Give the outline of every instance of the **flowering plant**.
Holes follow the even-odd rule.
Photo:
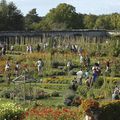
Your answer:
[[[23,115],[24,111],[23,108],[20,106],[10,102],[6,102],[8,103],[1,104],[0,107],[0,120],[22,120],[24,117],[24,113]]]

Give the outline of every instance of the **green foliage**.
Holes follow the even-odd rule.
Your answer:
[[[10,94],[14,91],[10,90],[2,90],[0,93],[0,97],[6,98],[10,98]]]
[[[100,118],[98,119],[103,120],[119,120],[120,118],[120,113],[119,115],[120,107],[120,101],[110,101],[106,102],[105,103],[103,102],[101,106],[101,111]]]
[[[24,118],[25,117],[23,112],[24,112],[23,108],[21,106],[17,106],[16,104],[9,102],[8,102],[4,104],[0,104],[0,120],[20,120]]]
[[[84,15],[84,19],[83,20],[84,24],[84,28],[85,28],[89,29],[94,28],[95,22],[97,18],[97,16],[95,15],[90,15],[92,14],[88,15]]]
[[[86,98],[87,96],[88,89],[86,85],[81,85],[83,86],[79,86],[77,90],[78,95],[80,95],[82,97]]]
[[[55,70],[47,71],[46,72],[44,75],[47,76],[62,76],[66,74],[65,71],[57,69],[53,69]]]
[[[16,5],[12,2],[9,3],[9,4],[4,0],[0,2],[0,22],[1,20],[0,25],[0,31],[1,31],[5,30],[3,31],[14,30],[23,30],[24,28],[24,18],[20,10],[17,9]]]
[[[51,96],[54,97],[59,97],[60,96],[59,92],[54,91],[54,92],[51,93]]]
[[[74,7],[71,5],[64,3],[59,4],[56,8],[51,9],[49,13],[48,13],[40,24],[42,25],[41,28],[41,29],[45,29],[43,28],[48,29],[55,30],[62,29],[62,30],[64,29],[79,28],[78,25],[79,27],[79,23],[78,22],[80,18],[76,12],[75,11],[75,7]],[[46,27],[48,28],[45,28]]]
[[[29,12],[25,17],[25,26],[27,30],[31,30],[34,29],[35,26],[33,26],[41,20],[41,19],[38,15],[36,11],[36,8],[33,8],[33,9],[29,11]]]
[[[103,77],[99,77],[93,85],[93,87],[98,89],[101,88],[102,84],[103,86],[104,81]]]
[[[42,88],[46,89],[55,90],[62,91],[67,89],[68,87],[68,85],[64,84],[47,84],[49,83],[45,84],[46,83],[38,85]]]
[[[65,63],[60,62],[58,61],[54,61],[56,62],[52,62],[51,66],[52,64],[52,68],[58,68],[58,66],[65,66]]]
[[[37,94],[36,100],[37,99],[44,99],[50,97],[50,94],[46,92],[42,91],[38,91]]]

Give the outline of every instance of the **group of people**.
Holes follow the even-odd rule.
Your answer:
[[[7,60],[5,66],[5,71],[7,79],[7,81],[10,81],[10,76],[11,78],[12,69],[14,69],[14,73],[13,74],[16,76],[14,77],[18,77],[20,74],[21,68],[19,62],[16,62],[15,65],[10,63],[10,60]],[[42,76],[43,74],[43,69],[44,63],[42,59],[40,58],[35,64],[37,67],[38,75]]]
[[[100,76],[101,72],[101,63],[99,61],[95,62],[93,66],[91,67],[90,61],[91,61],[89,56],[88,55],[84,56],[82,54],[82,50],[79,54],[80,58],[80,64],[81,68],[80,69],[76,74],[76,80],[79,85],[82,85],[83,76],[85,78],[85,82],[89,89],[90,88],[91,88],[93,84],[93,82],[94,84],[99,76]],[[109,72],[110,70],[110,60],[108,59],[105,63],[105,67],[106,67],[104,72]],[[72,62],[70,60],[67,62],[67,66],[68,72],[70,71],[72,67],[70,66],[72,66]],[[85,70],[86,71],[83,71],[83,67]]]
[[[32,45],[27,45],[26,48],[26,52],[28,53],[32,53],[33,52],[33,48]]]
[[[6,80],[7,83],[10,84],[11,76],[11,71],[12,67],[9,60],[7,60],[5,66]],[[18,62],[16,62],[14,68],[14,74],[17,78],[18,77],[20,70],[20,66]]]
[[[5,72],[10,73],[10,72],[12,68],[10,67],[12,67],[9,60],[7,60],[6,63],[5,68]],[[20,66],[18,62],[16,62],[15,65],[14,69],[16,77],[17,76],[19,75]]]

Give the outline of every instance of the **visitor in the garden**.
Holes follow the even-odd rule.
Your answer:
[[[83,52],[83,48],[81,46],[79,50],[80,54],[84,53]]]
[[[12,44],[10,48],[11,53],[13,53],[14,49],[14,46]]]
[[[78,87],[78,84],[75,77],[74,80],[73,79],[69,88],[70,89],[74,91],[76,91]]]
[[[42,74],[44,63],[41,58],[37,61],[36,65],[37,63],[38,74],[41,75],[42,75]]]
[[[118,90],[114,90],[113,94],[112,95],[112,100],[119,100],[120,99],[119,96],[119,91]]]
[[[81,68],[80,71],[79,71],[75,74],[77,74],[77,82],[79,85],[83,85],[82,84],[83,72]]]
[[[19,74],[19,71],[20,67],[18,62],[16,62],[15,68],[15,72],[16,78]]]
[[[79,54],[80,58],[80,64],[84,63],[83,62],[83,57],[81,53]]]
[[[98,64],[96,62],[92,68],[93,74],[93,82],[95,82],[96,81],[100,70]]]
[[[40,46],[41,45],[37,44],[37,52],[40,52]]]
[[[87,55],[85,59],[86,63],[86,67],[89,68],[90,64],[90,57]]]
[[[10,61],[8,60],[7,59],[5,67],[5,71],[9,71],[10,69]]]
[[[33,48],[31,44],[29,47],[29,52],[32,53],[33,52]]]
[[[86,80],[86,84],[88,88],[91,88],[93,82],[91,81],[93,80],[92,76],[88,77]]]
[[[30,49],[28,45],[27,44],[26,49],[27,53],[29,53]]]
[[[3,46],[1,52],[2,50],[2,55],[6,55],[6,48],[7,47]]]
[[[89,76],[89,70],[87,68],[84,74],[85,79],[87,79]]]
[[[107,61],[106,62],[106,70],[104,71],[108,72],[110,69],[110,60],[109,60]]]
[[[7,59],[5,67],[6,79],[8,86],[10,83],[10,79],[11,75],[10,68],[10,61],[8,60]]]
[[[76,45],[72,45],[71,47],[71,51],[76,53],[77,51]]]
[[[71,70],[72,64],[70,60],[67,62],[67,69],[69,75],[70,68]]]

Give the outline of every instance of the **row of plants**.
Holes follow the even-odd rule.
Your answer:
[[[70,84],[70,83],[73,78],[74,77],[62,76],[57,76],[55,77],[48,77],[43,79],[43,83],[50,83],[63,84]]]
[[[120,118],[119,114],[120,106],[120,100],[110,101],[104,101],[100,102],[100,103],[92,99],[85,99],[87,100],[82,100],[80,107],[65,107],[59,108],[49,107],[37,106],[33,108],[24,109],[21,106],[11,102],[1,103],[0,106],[0,120],[36,120],[83,120],[86,115],[91,117],[92,118],[100,120],[119,120]]]
[[[50,92],[52,93],[48,92],[47,92],[43,90],[33,90],[33,88],[31,89],[30,87],[29,91],[27,88],[24,94],[23,91],[21,89],[17,90],[18,89],[12,90],[13,89],[9,90],[11,89],[7,90],[4,90],[0,91],[0,97],[3,98],[9,99],[13,100],[11,99],[23,100],[24,99],[24,95],[25,95],[25,99],[28,100],[33,100],[38,99],[36,100],[45,99],[49,99],[51,97],[59,97],[60,96],[60,92],[54,91]]]
[[[41,88],[55,90],[62,91],[67,89],[69,85],[67,84],[55,84],[43,83],[44,84],[40,84],[39,87]]]
[[[27,110],[25,114],[26,116],[25,120],[80,120],[80,114],[78,114],[78,111],[79,109],[61,108],[63,109],[53,108],[43,108],[37,107],[39,108],[34,108],[28,110],[28,112]]]

